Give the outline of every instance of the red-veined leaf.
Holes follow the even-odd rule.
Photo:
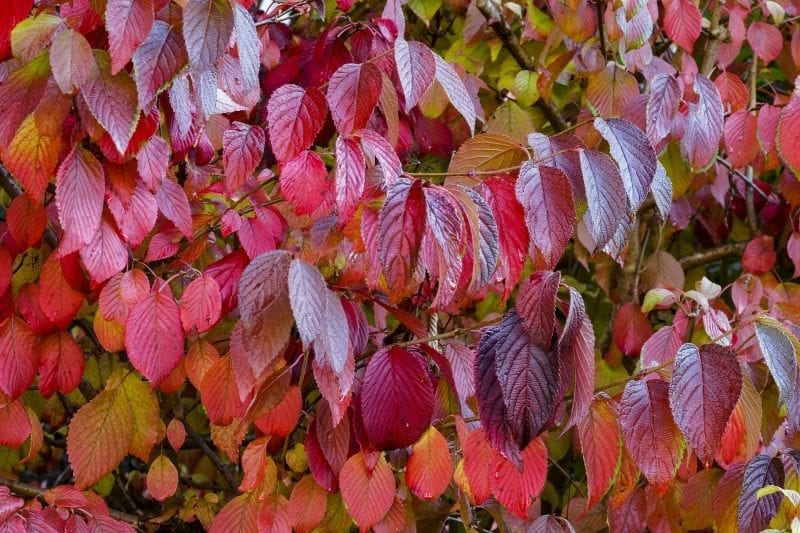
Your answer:
[[[394,54],[397,67],[398,75],[405,99],[405,112],[408,113],[419,101],[434,81],[436,70],[436,64],[433,54],[429,48],[421,43],[413,41],[409,42],[400,37],[395,42]]]
[[[323,125],[327,114],[327,107],[325,96],[318,90],[314,88],[304,89],[294,84],[285,84],[274,91],[271,96],[267,105],[269,138],[272,150],[279,162],[287,161],[310,147]]]
[[[218,358],[206,371],[200,384],[199,389],[204,406],[210,421],[219,426],[229,426],[235,417],[239,417],[244,414],[246,407],[241,398],[242,396],[237,378],[245,378],[234,366],[233,355],[234,350],[232,348],[232,356]]]
[[[667,383],[659,380],[642,381],[634,379],[626,385],[619,408],[619,418],[622,434],[626,447],[647,479],[661,491],[665,490],[675,474],[683,454],[684,442],[681,434],[673,419],[669,405],[669,387]]]
[[[434,53],[435,67],[435,77],[448,97],[453,106],[463,117],[469,129],[471,135],[474,133],[475,122],[477,117],[475,106],[463,81],[456,71],[453,66],[438,55]]]
[[[752,161],[759,152],[759,144],[757,136],[758,126],[757,117],[744,108],[731,114],[725,122],[724,129],[724,140],[728,153],[729,162],[734,167],[743,167]]]
[[[566,392],[570,380],[573,385],[573,405],[566,428],[570,427],[583,419],[588,413],[594,392],[595,382],[595,336],[592,322],[586,313],[584,301],[579,292],[570,286],[570,304],[565,324],[558,345],[559,356],[561,368],[561,392]]]
[[[714,344],[709,344],[698,347],[692,344],[684,344],[678,351],[675,360],[675,367],[670,385],[670,405],[676,423],[686,437],[687,441],[699,458],[708,468],[720,446],[722,436],[729,418],[739,398],[742,387],[742,377],[737,358],[730,348]]]
[[[254,423],[265,435],[279,437],[285,437],[289,436],[297,424],[301,414],[302,405],[303,401],[300,390],[297,386],[293,386],[288,389],[284,398],[264,416],[255,420]]]
[[[341,495],[348,512],[359,527],[365,530],[377,524],[384,517],[391,507],[395,497],[395,481],[391,467],[386,461],[382,454],[379,455],[372,468],[368,467],[364,452],[359,452],[349,458],[342,468],[339,478],[341,489]]]
[[[413,494],[422,499],[436,499],[442,494],[449,484],[452,477],[453,469],[449,448],[445,437],[431,426],[412,447],[411,455],[407,464],[405,477],[406,483]]]
[[[575,228],[576,220],[574,198],[569,180],[563,172],[552,167],[540,166],[527,161],[522,167],[516,186],[516,195],[525,210],[525,221],[531,237],[531,244],[541,255],[544,268],[553,268],[560,259]]]
[[[154,23],[154,8],[152,0],[108,0],[106,5],[105,16],[109,50],[112,60],[110,73],[115,74],[124,67],[133,56],[135,52],[148,36]]]
[[[593,125],[609,144],[611,155],[619,167],[622,180],[630,203],[630,207],[634,212],[639,208],[647,196],[656,170],[656,155],[647,138],[641,130],[633,124],[625,120],[619,119],[608,119],[596,118]]]
[[[34,202],[27,193],[23,193],[12,200],[6,211],[6,220],[10,234],[16,244],[22,249],[33,246],[39,242],[47,225],[47,214],[43,203]]]
[[[130,362],[143,376],[156,385],[165,379],[178,365],[183,355],[184,337],[180,319],[180,311],[178,305],[174,300],[168,287],[163,287],[132,306],[128,315],[125,328],[125,345]]]
[[[226,52],[234,27],[234,18],[233,7],[228,0],[189,0],[183,11],[183,34],[188,54],[190,66],[193,71],[199,74],[214,68],[216,62]]]
[[[326,97],[336,129],[342,134],[350,134],[356,130],[364,128],[376,105],[380,94],[381,80],[381,73],[377,66],[372,63],[347,63],[338,68],[331,77],[328,85]]]
[[[178,471],[170,459],[164,455],[159,455],[150,465],[146,479],[146,483],[147,489],[153,498],[160,502],[164,501],[173,495],[177,491],[179,479]]]
[[[364,155],[359,143],[355,138],[350,138],[340,135],[336,141],[335,194],[341,220],[347,220],[353,215],[358,201],[361,197],[364,190],[366,175]]]
[[[169,220],[175,224],[175,227],[188,239],[193,239],[192,216],[189,201],[183,188],[176,182],[170,179],[164,179],[155,196],[159,211]]]
[[[426,365],[418,353],[402,348],[391,348],[378,351],[369,359],[360,396],[361,410],[365,428],[370,441],[376,448],[389,450],[408,446],[415,442],[430,424],[434,406],[433,389]]]
[[[196,328],[199,333],[207,331],[219,320],[221,312],[221,294],[217,282],[209,276],[201,275],[190,283],[184,291],[181,299],[180,310],[181,321],[184,329],[187,333]]]
[[[381,167],[385,185],[391,187],[403,173],[402,163],[392,147],[386,139],[382,136],[369,129],[364,129],[357,132],[361,139],[362,146],[364,155],[372,159],[374,158]]]

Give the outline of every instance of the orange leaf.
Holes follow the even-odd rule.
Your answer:
[[[177,469],[170,459],[163,455],[159,455],[151,464],[146,479],[147,489],[153,497],[158,501],[164,501],[176,492],[178,485],[179,477]]]
[[[288,509],[290,522],[295,530],[301,533],[311,532],[321,522],[325,515],[327,504],[327,492],[315,482],[313,476],[307,475],[300,480],[294,487],[291,496]]]
[[[297,424],[301,413],[302,403],[302,399],[300,389],[296,386],[290,387],[282,401],[265,415],[255,420],[254,422],[257,428],[267,435],[278,437],[285,437],[290,434]]]
[[[432,425],[413,446],[410,458],[408,462],[405,476],[407,484],[413,494],[422,499],[436,499],[444,492],[451,480],[453,471],[452,460],[446,439]]]
[[[494,465],[493,474],[489,477],[492,491],[499,502],[511,512],[524,519],[528,519],[528,509],[534,498],[540,494],[544,486],[547,473],[547,450],[541,438],[537,436],[522,452],[522,471],[518,470],[513,462],[499,456]]]
[[[364,453],[359,452],[348,459],[340,471],[339,480],[342,498],[350,515],[362,530],[366,530],[381,521],[391,507],[395,497],[395,481],[392,469],[385,459],[383,454],[379,454],[377,462],[371,472],[366,463]]]
[[[182,422],[173,418],[168,425],[166,433],[168,442],[175,452],[179,451],[185,441],[186,433],[185,428]]]

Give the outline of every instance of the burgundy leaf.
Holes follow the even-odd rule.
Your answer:
[[[426,366],[421,356],[416,352],[401,348],[381,349],[373,355],[368,363],[360,396],[360,405],[366,431],[370,441],[377,449],[388,450],[405,447],[414,443],[430,425],[433,412],[433,389]]]
[[[758,498],[757,493],[759,489],[769,485],[783,486],[785,477],[783,464],[780,459],[763,454],[758,454],[750,460],[744,473],[738,507],[738,522],[739,530],[743,533],[757,533],[766,528],[777,511],[783,496],[778,492]]]
[[[682,457],[684,445],[682,436],[672,417],[669,406],[669,387],[667,383],[659,380],[642,381],[633,379],[626,385],[619,408],[619,419],[623,437],[626,447],[646,478],[661,491],[665,490],[675,473]]]
[[[378,101],[382,81],[380,70],[372,63],[357,64],[353,63],[347,63],[339,68],[332,76],[328,84],[326,97],[336,129],[342,134],[348,134],[365,127]]]
[[[417,258],[423,234],[425,221],[425,201],[422,189],[422,182],[401,178],[388,190],[385,202],[379,213],[378,237],[379,255],[388,287],[394,294],[401,295],[416,266]]]
[[[570,183],[566,175],[559,170],[552,167],[540,166],[527,161],[522,167],[516,185],[516,196],[525,211],[525,221],[531,237],[531,244],[541,255],[544,268],[553,268],[561,258],[575,227],[576,221],[574,200]]]
[[[280,170],[279,180],[282,194],[293,206],[296,213],[300,215],[307,215],[326,208],[332,204],[331,199],[330,183],[328,179],[328,171],[321,157],[316,152],[306,151],[299,154],[284,164]]]
[[[561,362],[561,381],[562,393],[566,388],[567,382],[571,380],[574,388],[572,408],[567,428],[579,423],[584,419],[589,411],[594,396],[595,378],[595,335],[592,323],[586,312],[583,299],[577,290],[570,287],[570,304],[565,324],[558,346],[559,358]],[[568,376],[567,371],[573,374]]]
[[[675,118],[678,113],[683,89],[682,78],[666,74],[657,74],[650,82],[650,94],[646,108],[646,132],[652,146],[657,147],[661,141],[671,134]],[[680,3],[674,0],[674,4]]]
[[[540,271],[533,274],[519,286],[516,304],[516,310],[522,322],[522,326],[533,341],[543,348],[550,349],[556,330],[556,319],[555,310],[556,298],[561,279],[560,272]]]
[[[429,48],[422,43],[413,41],[408,42],[401,37],[395,41],[395,49],[394,53],[398,74],[405,99],[405,112],[408,113],[419,101],[434,81],[436,72],[436,64],[433,54]]]
[[[256,125],[250,125],[239,122],[233,122],[232,127],[223,133],[223,161],[226,177],[225,183],[228,192],[233,192],[239,189],[253,173],[261,161],[264,152],[266,137],[262,128]],[[282,135],[288,135],[285,131]]]
[[[362,145],[365,155],[373,157],[381,166],[384,177],[384,181],[387,186],[392,186],[403,172],[402,165],[394,150],[385,138],[371,130],[365,129],[359,131],[361,138]]]
[[[625,187],[616,164],[606,154],[593,150],[578,150],[588,205],[584,220],[585,224],[596,244],[598,249],[602,248],[612,239],[621,220],[627,216],[628,206]]]
[[[609,144],[611,154],[619,167],[622,179],[630,204],[631,211],[636,211],[648,195],[651,183],[654,177],[656,169],[656,155],[647,138],[641,130],[633,124],[625,120],[596,118],[594,122],[595,127]]]
[[[687,441],[703,463],[709,467],[719,448],[729,418],[739,398],[742,387],[741,371],[735,353],[729,348],[714,344],[701,345],[699,349],[693,344],[684,344],[677,353],[670,389],[670,405],[676,423],[686,437]]]
[[[323,125],[327,114],[327,106],[324,95],[316,89],[312,88],[307,89],[291,84],[287,84],[280,87],[272,93],[267,105],[268,115],[268,125],[270,144],[275,155],[279,162],[287,161],[308,148],[313,142]]]
[[[690,103],[684,134],[681,140],[681,154],[693,169],[702,169],[711,164],[716,155],[723,132],[723,124],[724,112],[721,98],[716,85],[702,75],[697,75],[695,79],[694,90],[698,97],[697,103]]]

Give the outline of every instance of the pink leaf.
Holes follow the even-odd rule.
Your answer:
[[[156,386],[168,376],[179,364],[184,352],[184,337],[180,319],[180,311],[172,296],[168,287],[163,287],[131,307],[126,323],[125,332],[125,346],[132,365],[146,378]]]
[[[156,194],[156,202],[161,213],[175,225],[187,239],[192,239],[193,233],[191,211],[190,204],[182,187],[170,179],[164,179]]]
[[[580,163],[584,181],[588,207],[584,219],[585,224],[596,244],[598,249],[602,248],[613,238],[622,218],[628,216],[627,201],[625,187],[616,164],[607,156],[601,152],[593,150],[579,150]]]
[[[0,323],[0,389],[12,399],[19,397],[33,381],[38,363],[38,357],[36,349],[36,337],[30,327],[21,319],[13,315]]]
[[[718,151],[719,143],[723,133],[723,120],[724,112],[720,94],[716,86],[704,76],[698,74],[695,79],[694,90],[698,97],[697,103],[690,103],[688,116],[684,134],[681,140],[681,153],[693,169],[702,169],[711,164]]]
[[[758,127],[758,122],[756,116],[747,110],[743,109],[730,114],[725,122],[723,133],[725,145],[727,149],[729,162],[734,167],[743,167],[750,163],[759,153],[759,143],[757,135]]]
[[[286,83],[274,91],[271,96],[267,105],[269,137],[272,150],[279,162],[287,161],[310,147],[323,125],[327,114],[327,106],[324,95],[315,88],[304,89],[296,85]]]
[[[70,234],[71,241],[77,246],[87,245],[99,230],[105,194],[105,176],[100,162],[88,151],[77,145],[63,161],[56,176],[56,204],[58,208],[60,222],[65,231]]]
[[[658,146],[660,142],[671,134],[674,122],[678,113],[683,89],[682,78],[665,74],[657,74],[650,82],[650,94],[646,108],[646,132],[652,146]],[[674,4],[680,3],[674,0]]]
[[[320,332],[322,323],[325,319],[325,313],[328,289],[325,280],[316,267],[300,259],[294,259],[291,264],[288,276],[289,296],[297,327],[301,339],[306,346],[310,345]]]
[[[184,291],[181,299],[180,310],[181,321],[184,329],[187,333],[196,328],[199,333],[207,331],[219,320],[221,311],[221,294],[218,284],[211,276],[201,275],[190,283]]]
[[[328,179],[328,171],[322,159],[316,152],[304,151],[285,163],[280,170],[279,180],[283,196],[293,205],[295,212],[299,215],[310,215],[319,209],[323,210],[331,204],[332,197],[331,190],[331,184]]]
[[[436,65],[433,54],[429,48],[421,43],[412,41],[408,42],[401,38],[396,39],[394,53],[398,74],[405,99],[405,112],[408,113],[419,101],[434,81],[436,70]]]
[[[596,118],[593,125],[609,144],[611,155],[619,167],[622,179],[630,204],[631,210],[635,212],[641,205],[647,196],[656,170],[656,155],[647,138],[641,130],[630,122],[620,119],[606,119]]]
[[[216,62],[226,52],[234,25],[233,7],[228,0],[190,0],[183,11],[183,34],[192,71],[202,73],[214,68]]]
[[[70,94],[77,88],[82,87],[89,77],[94,63],[91,46],[83,35],[71,29],[67,29],[58,34],[54,39],[50,51],[50,59],[52,74],[63,94]]]
[[[328,86],[326,97],[336,129],[342,134],[348,134],[365,127],[377,103],[380,94],[381,82],[380,70],[372,63],[348,63],[341,66],[331,77]]]
[[[387,186],[393,185],[403,172],[402,165],[394,150],[385,138],[371,130],[365,129],[359,131],[361,138],[362,145],[365,155],[373,157],[380,164],[384,177],[384,181]]]
[[[153,24],[149,34],[133,55],[133,60],[139,105],[142,109],[147,110],[156,96],[164,90],[180,72],[188,62],[188,58],[182,35],[174,28],[160,20],[156,20]]]
[[[757,21],[750,24],[747,31],[747,38],[753,50],[758,57],[765,62],[768,63],[776,59],[781,53],[783,46],[783,37],[779,29],[775,25],[761,21]]]
[[[686,51],[691,54],[695,42],[699,36],[701,31],[701,15],[696,5],[690,0],[671,0],[666,6],[664,20],[664,27],[668,37]]]
[[[226,188],[228,192],[233,192],[239,189],[254,172],[260,163],[263,156],[266,141],[266,137],[262,128],[256,125],[250,125],[239,122],[234,122],[231,128],[226,130],[223,134],[223,163],[226,175]],[[289,132],[285,131],[281,135],[288,136]]]
[[[357,204],[363,192],[365,183],[365,159],[358,141],[354,138],[339,136],[336,141],[336,157],[335,184],[336,202],[339,209],[340,218],[347,220],[353,215]]]
[[[105,216],[92,240],[84,247],[80,248],[80,256],[93,281],[100,283],[106,280],[122,270],[127,263],[129,255],[127,249],[109,220]]]
[[[112,60],[111,73],[115,74],[124,67],[133,56],[135,51],[145,40],[150,32],[154,22],[154,16],[152,0],[108,0],[105,13],[106,25],[109,41],[108,45]]]

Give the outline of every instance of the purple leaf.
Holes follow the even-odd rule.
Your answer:
[[[623,119],[608,119],[596,118],[594,122],[595,127],[609,144],[611,155],[619,167],[623,183],[630,202],[631,210],[635,212],[641,206],[648,194],[656,169],[656,155],[647,138],[641,130],[633,124]]]
[[[712,163],[717,153],[720,141],[723,134],[724,109],[720,94],[715,84],[702,75],[697,75],[695,79],[694,90],[698,97],[697,103],[689,103],[689,111],[683,136],[680,145],[682,157],[696,170],[704,169]]]
[[[757,494],[758,490],[768,485],[783,486],[785,478],[784,467],[780,459],[763,454],[759,454],[750,460],[745,471],[739,496],[738,513],[738,521],[739,531],[743,533],[757,533],[766,528],[780,505],[783,496],[779,493],[775,493],[758,498]]]
[[[613,160],[601,152],[593,150],[578,150],[588,204],[584,219],[587,229],[599,248],[603,247],[612,239],[621,220],[626,216],[628,207],[625,187],[617,167]]]

